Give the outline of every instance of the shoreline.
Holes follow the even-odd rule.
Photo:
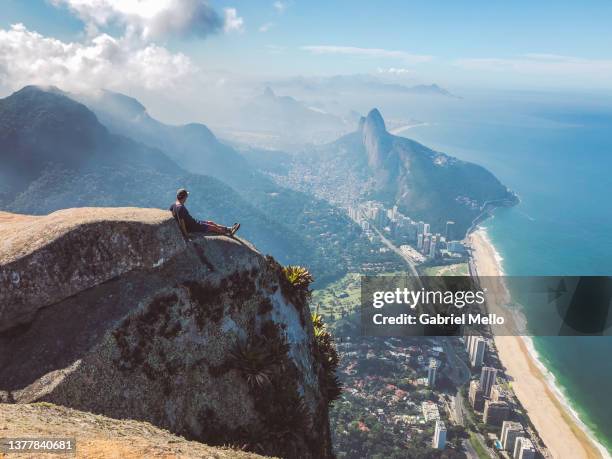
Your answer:
[[[553,374],[540,360],[532,340],[526,336],[498,336],[494,338],[498,355],[512,381],[512,387],[517,397],[528,415],[538,434],[554,458],[611,458],[605,446],[600,444],[595,436],[581,420],[559,387]],[[501,264],[503,260],[491,242],[485,229],[479,227],[476,231],[469,234],[468,239],[473,251],[470,258],[477,275],[492,276],[504,276]]]

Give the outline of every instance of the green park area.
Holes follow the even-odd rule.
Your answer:
[[[469,276],[468,263],[459,263],[455,264],[436,266],[429,266],[421,268],[422,275],[427,276]]]

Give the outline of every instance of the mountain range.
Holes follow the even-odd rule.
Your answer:
[[[304,91],[305,93],[321,91],[342,92],[365,92],[382,94],[386,93],[405,94],[428,96],[457,97],[444,88],[436,84],[407,84],[403,82],[385,80],[374,75],[354,74],[356,75],[336,75],[325,77],[303,77],[291,78],[270,82],[269,84],[277,88],[281,88],[285,90]]]
[[[359,114],[352,111],[339,113],[335,110],[330,110],[323,104],[315,102],[310,103],[288,95],[279,95],[270,86],[266,86],[261,93],[247,99],[238,107],[230,125],[215,127],[223,136],[241,144],[245,144],[250,146],[280,149],[294,149],[305,144],[319,144],[331,141],[350,131],[355,122],[359,119]]]

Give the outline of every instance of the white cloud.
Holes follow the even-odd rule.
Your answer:
[[[220,31],[223,26],[223,21],[217,12],[204,0],[50,0],[54,5],[59,6],[65,5],[87,24],[87,28],[96,27],[102,27],[117,24],[125,28],[127,33],[137,35],[144,39],[154,39],[169,36],[177,36],[181,37],[194,36],[202,37]]]
[[[229,33],[234,31],[239,32],[244,32],[244,22],[243,18],[238,16],[236,8],[227,8],[223,10],[225,15],[224,32]]]
[[[574,77],[586,80],[609,80],[612,73],[612,59],[591,59],[551,54],[531,53],[512,58],[470,58],[454,60],[453,65],[466,69],[484,72],[489,72],[531,76],[537,76],[557,79],[562,78]]]
[[[288,5],[287,3],[279,0],[280,1],[275,1],[273,4],[273,6],[277,11],[278,12],[282,14],[286,9],[287,9]]]
[[[0,29],[0,84],[13,89],[17,89],[28,84],[55,85],[65,90],[80,91],[102,88],[125,90],[132,87],[153,90],[164,90],[180,87],[198,72],[190,59],[182,53],[172,53],[165,48],[152,44],[144,45],[139,41],[125,37],[118,39],[103,33],[83,43],[66,42],[31,31],[21,24],[11,25],[9,30]]]
[[[388,74],[397,76],[401,76],[409,74],[415,74],[414,70],[405,68],[397,68],[393,67],[385,68],[380,68],[380,66],[377,70],[378,73],[383,74]]]
[[[264,33],[270,30],[274,25],[271,21],[260,26],[258,30],[263,33]]]
[[[404,51],[382,49],[380,48],[366,48],[347,46],[321,45],[315,46],[303,46],[300,48],[313,54],[336,54],[351,55],[366,58],[387,58],[396,59],[408,63],[420,63],[432,61],[433,56],[412,54]]]

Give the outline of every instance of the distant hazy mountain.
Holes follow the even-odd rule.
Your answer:
[[[248,99],[238,108],[234,121],[230,125],[219,128],[224,137],[250,146],[280,149],[291,149],[306,144],[321,144],[336,139],[350,131],[356,120],[354,112],[347,111],[341,114],[329,111],[322,103],[308,103],[287,95],[277,95],[271,87],[267,85],[262,93]]]
[[[272,83],[275,87],[290,90],[302,91],[306,93],[311,92],[323,91],[342,92],[353,92],[358,93],[362,92],[375,93],[390,93],[435,96],[456,97],[447,90],[436,84],[416,84],[410,85],[402,83],[387,81],[376,76],[356,74],[357,75],[338,75],[327,77],[300,77],[281,80]]]
[[[367,199],[381,200],[391,206],[397,204],[405,214],[417,220],[423,220],[430,223],[434,229],[441,231],[447,219],[455,221],[457,230],[466,231],[487,203],[505,205],[515,203],[516,197],[497,178],[483,167],[432,150],[412,140],[392,135],[387,132],[383,118],[377,109],[373,109],[366,117],[360,120],[358,130],[332,143],[315,148],[294,158],[293,166],[287,175],[321,197],[330,190],[337,190],[328,197],[344,204]]]
[[[108,91],[101,91],[94,95],[73,95],[94,112],[102,124],[112,132],[131,138],[152,147],[159,148],[184,169],[222,179],[229,174],[240,176],[248,173],[249,167],[243,157],[230,147],[220,142],[206,125],[199,123],[193,123],[175,126],[163,124],[150,116],[144,106],[137,100],[119,93]]]
[[[346,121],[317,107],[309,106],[293,97],[276,95],[269,86],[264,89],[263,93],[250,100],[242,109],[244,125],[258,129],[277,129],[302,127],[308,129],[322,129],[329,130],[337,126],[346,126]]]

